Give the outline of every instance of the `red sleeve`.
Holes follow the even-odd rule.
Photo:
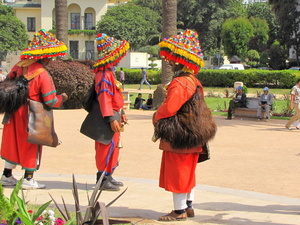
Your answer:
[[[62,104],[62,96],[60,95],[56,95],[56,89],[52,78],[48,73],[47,71],[44,71],[42,74],[40,82],[41,82],[41,93],[43,101],[45,104],[52,108],[59,108]]]
[[[21,71],[17,65],[18,64],[15,64],[8,74],[9,75],[7,75],[9,79],[11,79],[18,76],[19,75],[20,75],[19,73],[18,75],[18,71],[20,73]]]
[[[95,81],[95,86],[96,92],[98,96],[98,100],[100,107],[101,112],[103,117],[112,116],[114,115],[113,108],[113,98],[115,93],[114,92],[115,83],[113,75],[110,71],[106,70],[104,71],[100,71],[96,74]]]

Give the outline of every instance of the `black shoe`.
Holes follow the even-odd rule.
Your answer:
[[[101,185],[101,189],[104,191],[119,191],[120,189],[119,187],[113,184],[108,180],[104,180],[106,181],[103,181]]]
[[[108,176],[110,177],[108,178],[110,183],[111,183],[116,186],[121,187],[125,186],[124,185],[122,182],[118,181],[116,181],[112,176]]]
[[[230,120],[233,119],[229,117],[227,118],[226,119],[226,120]]]

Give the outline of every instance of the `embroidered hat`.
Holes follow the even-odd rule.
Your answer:
[[[49,32],[48,32],[44,29],[40,29],[34,36],[28,47],[23,51],[21,55],[21,59],[35,59],[50,58],[58,56],[65,56],[67,53],[67,46],[62,42],[55,38],[53,34]]]
[[[97,34],[96,41],[98,54],[98,58],[97,62],[93,65],[94,71],[95,73],[99,70],[103,70],[107,68],[112,67],[121,61],[126,54],[130,46],[128,42],[125,40],[118,40],[103,33]]]
[[[173,36],[166,38],[161,42],[159,44],[160,48],[160,55],[167,60],[172,60],[178,63],[182,64],[192,70],[194,74],[197,74],[200,68],[204,66],[203,57],[202,51],[200,45],[197,32],[192,30],[188,29],[183,32],[183,33]]]

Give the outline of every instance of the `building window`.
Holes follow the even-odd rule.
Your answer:
[[[94,41],[85,41],[86,54],[85,59],[88,60],[94,60],[95,57],[94,56],[95,45]]]
[[[71,55],[73,59],[78,59],[79,55],[79,41],[70,41],[69,44],[69,48],[70,46],[69,50]]]
[[[78,13],[71,13],[71,29],[80,29],[80,14]]]
[[[84,20],[84,28],[85,30],[89,30],[93,29],[93,20],[92,13],[85,13]]]
[[[34,17],[28,17],[27,20],[27,28],[28,32],[35,32],[36,30],[36,18]]]

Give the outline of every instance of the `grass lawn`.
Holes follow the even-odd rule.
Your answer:
[[[205,87],[205,93],[214,93],[213,97],[206,97],[205,100],[207,104],[212,111],[214,115],[227,116],[227,112],[221,112],[228,108],[228,105],[231,98],[222,98],[217,96],[223,96],[227,89],[232,97],[233,93],[233,88],[227,88],[209,87]],[[275,95],[276,99],[274,101],[274,105],[273,113],[277,113],[280,114],[284,112],[287,108],[287,102],[286,97],[289,98],[290,89],[271,89],[270,92]],[[133,104],[138,93],[139,84],[127,84],[124,89],[137,89],[136,93],[130,93],[130,100]],[[262,93],[262,88],[248,88],[248,93],[252,95],[258,93]],[[288,119],[291,117],[283,117],[273,116],[270,118],[279,119]],[[143,98],[147,100],[148,94],[143,92]],[[152,85],[154,91],[158,85]],[[147,84],[142,87],[148,90]]]

